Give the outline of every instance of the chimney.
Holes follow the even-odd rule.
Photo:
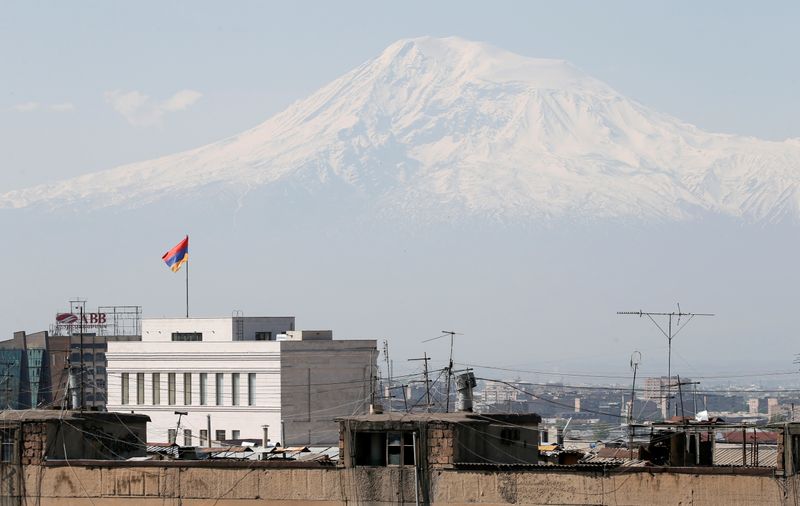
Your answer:
[[[457,399],[456,410],[460,412],[473,412],[473,393],[472,389],[476,386],[476,381],[473,372],[467,372],[456,377]]]

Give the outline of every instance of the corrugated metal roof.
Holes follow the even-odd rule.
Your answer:
[[[716,446],[714,454],[714,465],[719,466],[742,466],[742,447],[722,447]],[[759,446],[758,451],[758,467],[777,467],[777,447],[773,446]],[[752,449],[748,444],[746,465],[750,467],[752,460]]]
[[[579,464],[597,464],[614,465],[622,467],[642,467],[647,465],[648,461],[636,459],[619,459],[611,457],[605,457],[597,455],[590,455],[581,460]]]

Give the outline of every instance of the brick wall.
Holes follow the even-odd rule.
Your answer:
[[[433,422],[428,424],[427,429],[427,443],[428,465],[435,467],[452,467],[454,462],[454,443],[455,439],[454,429],[451,424]]]
[[[45,449],[47,437],[46,423],[23,423],[21,429],[22,433],[21,442],[22,447],[21,452],[21,465],[42,464]]]

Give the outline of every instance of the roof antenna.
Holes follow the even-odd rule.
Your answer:
[[[451,378],[453,371],[453,358],[454,336],[463,334],[453,331],[442,331],[442,335],[423,341],[424,342],[433,341],[444,337],[450,336],[450,349],[449,362],[447,368],[446,397],[446,413],[449,413],[450,397]]]
[[[665,408],[662,412],[666,420],[669,413],[672,384],[671,371],[671,344],[674,337],[696,316],[707,317],[712,317],[716,315],[705,313],[683,313],[678,302],[678,312],[661,312],[625,311],[616,312],[619,315],[630,315],[647,316],[652,322],[668,340],[668,364],[667,387],[667,394],[664,403]],[[666,317],[668,324],[666,332],[654,317]],[[688,317],[681,325],[680,319],[685,316]],[[673,331],[673,319],[676,319],[676,324]]]

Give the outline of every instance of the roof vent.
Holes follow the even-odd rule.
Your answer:
[[[473,412],[473,389],[476,385],[476,381],[473,372],[466,372],[456,377],[457,397],[456,409],[460,412]]]

